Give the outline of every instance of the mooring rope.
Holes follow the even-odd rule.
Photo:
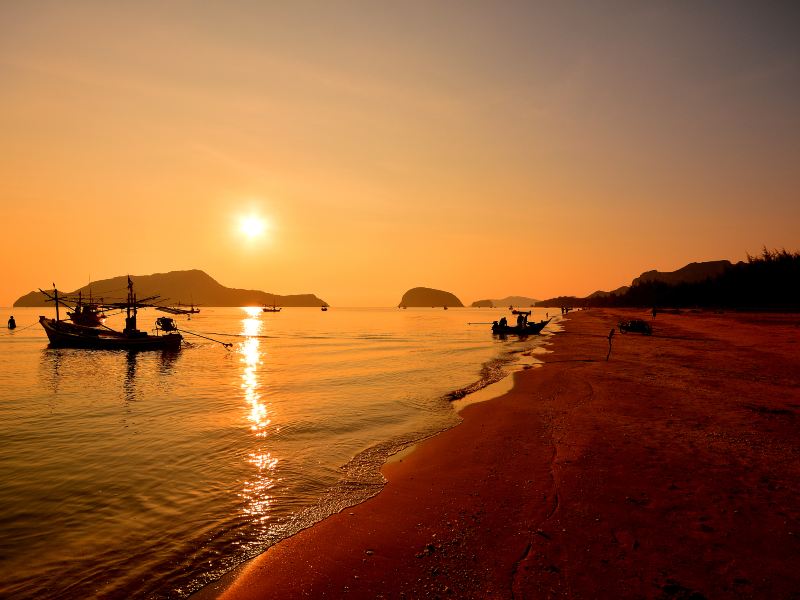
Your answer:
[[[19,326],[4,333],[6,335],[11,335],[19,331],[23,331],[38,324],[40,322],[36,321],[29,325],[21,328]]]
[[[186,333],[191,333],[207,335],[214,335],[232,337],[255,338],[259,338],[272,339],[278,336],[262,335],[234,334],[235,333],[210,332],[189,332],[187,329]]]
[[[233,343],[228,343],[213,339],[204,335],[193,332],[186,330],[181,329],[176,327],[175,330],[202,338],[222,345],[227,348],[232,347]]]

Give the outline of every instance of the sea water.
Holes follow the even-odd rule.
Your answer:
[[[546,337],[498,339],[486,324],[508,311],[495,309],[332,309],[284,308],[280,313],[265,313],[258,308],[202,308],[200,314],[175,319],[189,344],[174,353],[50,349],[37,317],[53,309],[13,309],[17,330],[0,329],[0,594],[4,598],[180,598],[188,595],[282,539],[331,514],[379,492],[384,482],[378,469],[390,454],[459,422],[452,400],[500,379],[543,344]],[[139,328],[150,328],[161,313],[148,309],[139,313]],[[120,329],[123,316],[115,315],[106,324]],[[5,324],[12,310],[0,308],[0,323]],[[531,319],[543,318],[545,310],[536,310]]]

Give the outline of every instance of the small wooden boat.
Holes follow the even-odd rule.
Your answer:
[[[272,313],[276,313],[281,311],[281,307],[277,307],[274,302],[274,295],[273,298],[273,302],[271,306],[264,305],[263,309],[263,312]]]
[[[130,350],[134,351],[155,350],[179,350],[183,337],[173,328],[166,328],[163,323],[158,323],[154,335],[137,329],[137,313],[139,308],[152,305],[138,302],[133,291],[133,285],[129,277],[128,282],[128,296],[126,302],[104,305],[108,308],[126,309],[125,327],[123,331],[117,331],[104,326],[99,327],[87,326],[59,319],[59,306],[61,302],[57,289],[53,295],[41,290],[56,306],[56,319],[40,316],[39,321],[49,339],[51,347],[61,347],[106,350]],[[170,319],[162,318],[162,320],[173,321]]]
[[[492,333],[498,335],[517,335],[521,336],[534,335],[539,335],[544,328],[552,319],[547,319],[537,322],[539,323],[527,323],[523,326],[516,326],[502,325],[497,322],[492,323]]]
[[[40,316],[40,322],[48,337],[51,347],[58,347],[109,350],[130,350],[134,351],[155,350],[178,350],[183,337],[178,333],[169,333],[162,335],[152,335],[142,331],[126,329],[122,332],[101,328],[87,327],[59,320],[49,319],[44,316]]]
[[[321,309],[321,311],[328,311],[328,307],[326,306],[322,306]]]
[[[179,304],[172,306],[156,306],[155,310],[175,315],[188,315],[200,313],[200,309],[196,307],[192,304],[187,308],[185,308],[186,305]]]

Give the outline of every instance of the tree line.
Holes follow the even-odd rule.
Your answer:
[[[760,256],[747,256],[747,261],[732,265],[719,275],[698,282],[671,284],[660,281],[640,281],[621,293],[582,298],[563,296],[539,302],[538,306],[599,307],[636,307],[711,308],[800,311],[800,252],[791,252],[784,249],[770,250],[764,247]]]

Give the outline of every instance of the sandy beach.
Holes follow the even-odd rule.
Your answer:
[[[200,596],[216,595],[227,600],[253,598],[715,598],[799,598],[800,574],[800,315],[684,313],[658,315],[654,321],[643,311],[594,310],[569,314],[542,367],[516,373],[513,390],[498,398],[464,408],[462,424],[427,441],[382,469],[389,483],[378,496],[331,517],[273,547],[217,587],[208,588]],[[653,325],[654,335],[615,334],[610,359],[606,362],[608,332],[620,318],[646,318]]]

